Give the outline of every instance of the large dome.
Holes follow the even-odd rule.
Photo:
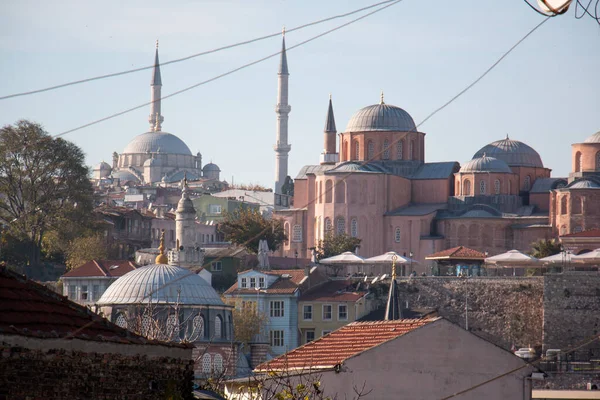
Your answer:
[[[185,143],[175,135],[165,132],[159,131],[157,132],[149,132],[136,136],[125,148],[122,154],[151,153],[155,153],[157,152],[171,154],[177,154],[192,155],[191,151]]]
[[[345,132],[391,131],[399,131],[401,132],[416,131],[414,120],[406,111],[398,107],[381,103],[363,108],[356,112],[351,118],[346,128]]]
[[[225,305],[214,289],[202,278],[192,271],[176,266],[160,264],[154,264],[139,268],[124,275],[111,284],[99,300],[97,305],[128,304],[151,304],[177,303],[181,305]]]
[[[507,173],[513,173],[509,166],[505,162],[501,160],[496,158],[490,157],[484,154],[483,157],[475,158],[468,162],[460,168],[460,173],[476,173],[480,172]]]
[[[600,131],[597,132],[591,136],[585,139],[584,143],[600,143]]]
[[[496,141],[485,146],[478,151],[473,157],[473,159],[480,158],[485,154],[490,157],[496,158],[503,161],[510,166],[529,167],[537,167],[542,168],[544,167],[540,156],[535,150],[523,142],[512,140],[507,137],[506,139]]]

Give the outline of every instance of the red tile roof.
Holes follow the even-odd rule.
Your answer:
[[[269,275],[278,275],[279,279],[266,289],[266,294],[294,294],[300,287],[301,282],[305,279],[305,273],[304,269],[283,269],[279,270],[255,270],[255,271]],[[256,290],[253,288],[238,288],[237,280],[231,287],[223,293],[227,295],[234,294],[256,294]],[[311,272],[311,284],[315,285],[321,282],[323,278],[316,269]],[[252,270],[238,272],[238,276],[247,272],[252,271]],[[283,275],[288,275],[291,277],[283,277]]]
[[[600,229],[591,229],[585,231],[563,235],[560,236],[564,238],[567,237],[567,238],[574,237],[580,237],[584,238],[591,237],[600,237]]]
[[[15,335],[43,338],[81,339],[94,341],[113,342],[128,344],[155,344],[181,347],[183,345],[148,340],[116,325],[103,318],[84,307],[70,301],[65,297],[57,294],[51,290],[3,267],[0,267],[0,334]]]
[[[92,260],[70,271],[62,276],[67,278],[84,277],[119,277],[141,266],[131,261],[121,260]]]
[[[425,259],[466,259],[483,260],[486,258],[484,253],[462,246],[452,248],[448,249],[426,256]]]
[[[408,319],[389,321],[363,322],[353,322],[315,341],[311,342],[274,359],[259,365],[255,370],[262,371],[289,369],[303,369],[332,368],[348,359],[383,343],[397,338],[414,330],[440,319],[441,318],[429,318],[425,319]]]
[[[358,300],[368,293],[367,291],[355,291],[357,284],[350,281],[331,281],[319,286],[303,295],[300,297],[299,301],[320,301],[343,302],[354,302]]]

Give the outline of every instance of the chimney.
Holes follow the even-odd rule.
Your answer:
[[[305,266],[304,269],[304,275],[307,279],[306,278],[307,288],[311,288],[310,277],[311,266]]]
[[[260,364],[266,361],[268,352],[270,345],[269,343],[259,342],[249,342],[250,352],[250,365],[253,370]]]

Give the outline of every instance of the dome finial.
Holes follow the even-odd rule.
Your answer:
[[[285,37],[285,34],[286,30],[284,25],[282,28],[282,36]]]
[[[380,96],[380,103],[381,105],[385,104],[384,101],[384,93],[382,89]]]
[[[164,254],[165,246],[164,247],[165,232],[163,228],[161,231],[160,243],[158,248],[159,250],[159,255],[156,257],[155,262],[157,264],[168,264],[168,257]]]
[[[509,139],[509,135],[507,132],[506,136],[506,140],[511,140]]]
[[[157,38],[156,43],[156,49],[160,48],[159,47],[159,41]]]

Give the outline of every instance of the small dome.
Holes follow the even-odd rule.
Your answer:
[[[570,189],[593,189],[600,188],[600,185],[590,180],[578,180],[570,185],[570,186],[567,187]]]
[[[522,142],[509,139],[507,135],[507,138],[502,140],[496,141],[485,146],[478,151],[473,157],[473,159],[480,158],[485,154],[503,161],[510,166],[537,167],[542,168],[544,167],[540,156],[533,148]]]
[[[489,157],[484,154],[483,157],[475,158],[468,162],[460,168],[460,173],[476,173],[483,172],[508,173],[512,173],[511,168],[507,164],[507,163],[499,159],[493,157]]]
[[[223,301],[212,287],[202,278],[192,271],[176,266],[161,264],[154,264],[139,268],[124,275],[111,284],[98,301],[98,305],[125,304],[151,304],[177,303],[181,305],[224,305]]]
[[[145,161],[143,165],[144,167],[157,166],[162,166],[162,163],[160,159],[156,158],[150,158]]]
[[[416,127],[413,118],[404,110],[398,107],[386,104],[382,103],[363,108],[356,112],[351,118],[346,128],[345,132],[391,131],[399,131],[401,132],[416,131]]]
[[[120,170],[112,173],[112,177],[120,179],[121,182],[125,182],[130,181],[137,182],[141,181],[134,174],[129,171],[125,170]]]
[[[148,132],[137,136],[125,147],[123,154],[155,153],[157,152],[169,154],[177,154],[192,155],[191,151],[185,143],[176,136],[165,132],[160,131],[156,132]]]
[[[597,132],[591,136],[585,139],[584,143],[600,143],[600,131]]]
[[[210,171],[219,172],[221,171],[217,164],[212,163],[208,163],[202,168],[203,172],[208,172]]]
[[[109,164],[103,161],[102,161],[94,167],[94,170],[97,171],[110,171],[112,168]]]

